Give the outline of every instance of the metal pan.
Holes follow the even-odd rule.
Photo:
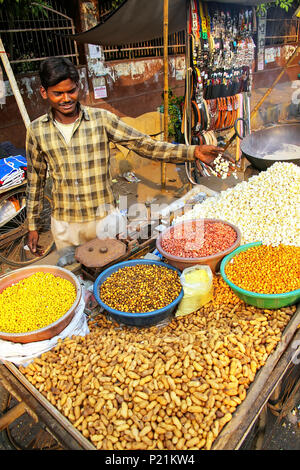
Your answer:
[[[235,130],[238,137],[242,140],[241,145],[241,149],[244,157],[256,168],[260,170],[265,170],[272,165],[275,161],[291,162],[300,166],[300,123],[294,123],[277,125],[254,132],[243,137],[239,133],[237,127],[237,120],[235,123]],[[276,152],[282,148],[284,144],[291,144],[299,146],[299,156],[288,159],[287,158],[271,159],[264,158],[265,155],[269,155]],[[241,118],[238,119],[244,121],[244,125],[246,125],[245,121]]]

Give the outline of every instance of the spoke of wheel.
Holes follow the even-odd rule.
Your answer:
[[[20,230],[20,236],[17,240],[16,238],[2,245],[2,250],[0,247],[0,257],[3,262],[15,266],[20,266],[32,263],[35,260],[40,258],[24,248],[26,246],[27,234],[27,216],[26,205],[17,214],[0,227],[0,239],[2,236],[2,244],[4,239],[17,234]],[[44,256],[50,252],[53,245],[52,235],[50,234],[51,230],[51,200],[48,195],[44,195],[43,206],[40,214],[41,226],[39,230],[41,235],[45,235],[46,242],[44,247]],[[18,200],[21,208],[26,196],[24,187],[7,194],[4,198],[0,198],[0,202],[4,202],[13,197]],[[46,237],[48,233],[50,236]]]

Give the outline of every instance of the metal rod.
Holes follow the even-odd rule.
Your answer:
[[[0,33],[15,32],[22,32],[41,31],[47,31],[60,30],[64,30],[68,29],[72,30],[72,27],[70,26],[67,26],[63,27],[52,27],[34,28],[30,28],[14,29],[4,30],[0,30]]]
[[[10,61],[10,63],[20,63],[29,62],[40,61],[53,57],[53,56],[46,56],[44,57],[37,58],[31,59],[13,60]],[[77,56],[75,53],[73,54],[69,54],[57,55],[54,57],[73,57]],[[0,52],[1,54],[1,50]]]
[[[79,65],[79,59],[78,46],[76,41],[73,41],[76,57],[76,64]],[[75,32],[75,28],[73,19],[71,21],[72,33],[74,36]],[[71,45],[71,40],[70,43]]]
[[[168,142],[168,5],[168,0],[164,0],[164,12],[163,27],[164,49],[164,140]],[[161,181],[162,187],[166,187],[166,164],[162,161],[161,168]]]

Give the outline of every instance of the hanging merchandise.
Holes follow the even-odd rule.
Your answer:
[[[189,143],[197,145],[212,141],[211,136],[214,133],[233,128],[236,118],[243,116],[244,110],[238,108],[243,101],[240,96],[251,91],[252,77],[252,66],[254,59],[255,44],[252,37],[254,20],[253,9],[234,5],[227,6],[216,3],[207,3],[196,0],[191,0],[190,5],[188,29],[188,35],[190,55],[189,59],[187,80],[191,83],[186,88],[185,104],[182,119],[182,132]],[[188,135],[188,121],[190,125],[190,131]],[[189,108],[190,116],[185,115]],[[213,141],[217,141],[216,135],[214,135]]]

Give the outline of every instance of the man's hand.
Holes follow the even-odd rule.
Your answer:
[[[236,174],[237,168],[234,159],[230,156],[224,153],[223,148],[210,145],[204,145],[200,146],[197,146],[195,150],[194,156],[196,160],[196,165],[201,174],[203,169],[203,164],[207,176],[214,175],[220,178],[225,179],[231,174],[236,178],[238,178],[237,173]]]
[[[214,167],[213,163],[216,158],[221,154],[221,156],[225,159],[229,160],[234,165],[234,161],[230,156],[223,154],[223,150],[221,147],[217,147],[212,145],[202,145],[200,146],[196,146],[195,152],[194,155],[195,158],[200,160],[207,165],[213,168]]]
[[[28,235],[28,239],[27,244],[32,254],[39,256],[42,256],[44,252],[44,250],[42,250],[40,245],[38,245],[39,235],[38,231],[34,230],[33,231],[29,231]]]

